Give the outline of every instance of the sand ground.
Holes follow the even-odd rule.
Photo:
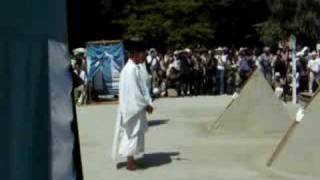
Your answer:
[[[209,122],[214,122],[215,120],[231,100],[230,96],[221,96],[217,97],[201,97],[160,99],[155,101],[155,113],[149,117],[150,128],[146,136],[146,149],[145,162],[148,168],[144,170],[135,172],[129,172],[119,164],[121,169],[116,169],[116,164],[111,161],[110,155],[117,109],[117,105],[113,104],[95,105],[78,108],[78,114],[83,167],[85,180],[105,180],[109,179],[120,180],[128,179],[133,180],[194,180],[198,179],[205,180],[280,180],[303,179],[292,174],[281,173],[266,167],[265,165],[275,146],[279,142],[279,137],[271,137],[257,138],[251,137],[217,136],[207,131],[207,126]],[[286,105],[289,113],[293,118],[297,107],[292,105]]]

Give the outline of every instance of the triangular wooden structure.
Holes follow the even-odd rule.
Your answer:
[[[284,137],[281,141],[276,150],[277,160],[272,156],[273,168],[293,174],[304,176],[307,176],[319,179],[320,177],[320,173],[319,169],[320,165],[320,145],[319,140],[320,114],[320,93],[317,94],[312,101],[305,111],[305,115],[302,121],[299,124],[297,121],[292,124]],[[268,163],[269,167],[272,163]],[[279,147],[281,147],[279,151]]]
[[[258,68],[251,76],[249,80],[243,88],[243,89],[239,95],[222,115],[211,127],[211,131],[219,133],[231,133],[239,135],[243,134],[246,135],[254,135],[261,136],[269,134],[278,134],[284,132],[292,120],[290,119],[289,115],[283,105],[281,101],[277,99],[271,87],[265,79],[263,75]]]

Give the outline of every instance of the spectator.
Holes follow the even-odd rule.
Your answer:
[[[309,93],[313,93],[315,90],[319,86],[319,82],[320,78],[319,79],[320,67],[320,60],[318,57],[317,59],[317,54],[314,50],[310,55],[310,59],[309,57],[307,68],[308,67],[309,80],[308,87]]]
[[[217,72],[216,76],[219,83],[218,82],[218,87],[219,93],[217,93],[221,95],[224,94],[224,87],[225,81],[224,83],[225,75],[225,70],[226,60],[227,56],[223,53],[223,49],[219,47],[216,51],[215,59],[217,60]]]
[[[82,61],[77,61],[75,64],[74,69],[74,73],[82,80],[82,84],[81,82],[78,87],[76,87],[74,91],[75,91],[75,95],[77,104],[80,105],[86,104],[87,98],[87,82],[88,82],[86,73],[82,68]]]

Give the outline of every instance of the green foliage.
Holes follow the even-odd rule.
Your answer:
[[[214,29],[215,25],[211,22],[209,11],[204,1],[190,0],[187,1],[183,0],[176,0],[174,1],[168,0],[162,1],[154,1],[142,3],[141,4],[133,3],[129,4],[125,10],[126,17],[116,22],[127,28],[126,34],[124,36],[125,39],[137,39],[150,42],[150,43],[154,42],[172,47],[176,47],[191,46],[196,44],[200,44],[204,45],[211,41],[214,37]]]
[[[265,44],[270,46],[273,45],[277,44],[278,41],[284,40],[287,35],[282,28],[280,23],[272,20],[270,20],[256,25],[255,26],[260,38],[260,42],[261,41]]]
[[[301,0],[285,0],[281,1],[275,0],[267,0],[271,13],[267,21],[258,25],[257,30],[260,36],[260,38],[264,43],[269,44],[271,41],[288,38],[290,34],[295,34],[302,43],[315,43],[320,37],[319,31],[320,25],[320,10],[319,12],[320,4],[320,0],[307,0],[309,1]]]
[[[309,43],[315,43],[320,37],[320,0],[249,0],[245,1],[237,0],[144,0],[140,1],[134,0],[124,3],[124,0],[116,0],[123,2],[122,11],[115,16],[114,24],[121,25],[125,30],[123,39],[132,40],[140,40],[150,45],[156,44],[164,46],[177,48],[189,46],[209,46],[215,43],[228,43],[237,42],[244,43],[249,41],[254,42],[260,41],[268,45],[273,45],[278,43],[278,41],[286,39],[292,34],[296,35],[299,42]]]

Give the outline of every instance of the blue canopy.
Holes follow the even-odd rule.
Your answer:
[[[106,44],[92,43],[88,43],[87,48],[87,62],[88,80],[92,82],[94,89],[100,93],[111,95],[117,95],[119,90],[119,85],[120,73],[123,67],[125,62],[124,57],[124,47],[122,42],[118,42],[120,43]]]

